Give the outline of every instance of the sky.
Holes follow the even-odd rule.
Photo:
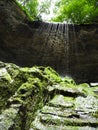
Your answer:
[[[54,10],[55,4],[58,0],[45,0],[47,1],[43,0],[39,0],[39,4],[43,3],[41,2],[51,1],[51,5],[49,9],[50,10],[50,14],[46,15],[48,14],[42,13],[41,16],[44,21],[49,21],[53,16],[54,18],[53,8]]]

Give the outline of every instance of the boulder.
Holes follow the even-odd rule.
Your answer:
[[[85,83],[81,84],[76,84],[74,80],[70,78],[66,77],[61,78],[57,72],[50,67],[34,66],[30,68],[26,67],[20,67],[14,64],[10,63],[8,63],[0,62],[0,117],[0,130],[61,130],[59,129],[66,130],[64,129],[71,130],[91,130],[97,130],[98,128],[98,94],[96,93],[97,87],[98,86],[92,87],[88,84]]]

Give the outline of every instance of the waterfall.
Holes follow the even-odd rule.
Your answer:
[[[69,55],[70,47],[69,43],[70,45],[69,38],[69,24],[67,23],[59,23],[58,26],[58,31],[59,35],[63,36],[63,42],[64,50],[63,48],[64,53],[64,57],[63,55],[62,60],[66,59],[65,60],[64,72],[64,76],[66,73],[66,76],[69,76],[70,74],[70,63],[69,58],[70,60]]]
[[[69,24],[67,23],[49,23],[49,24],[51,27],[50,33],[54,35],[55,37],[55,39],[53,43],[51,44],[56,44],[53,46],[57,47],[58,46],[59,47],[59,44],[62,44],[59,42],[58,44],[57,38],[58,40],[62,40],[64,41],[60,41],[63,42],[64,45],[63,46],[64,48],[63,49],[64,53],[63,51],[64,54],[62,58],[59,52],[59,50],[55,50],[58,52],[57,58],[57,61],[54,61],[57,63],[55,63],[57,71],[58,70],[59,70],[62,64],[61,62],[60,64],[60,60],[62,62],[65,58],[66,65],[65,63],[64,70],[64,74],[65,72],[68,77],[70,74],[70,66],[69,55],[70,47],[69,43],[70,45],[69,38]],[[49,34],[48,37],[49,40],[51,37],[49,38]],[[54,48],[54,49],[58,49],[58,48]],[[47,41],[48,43],[48,40]]]
[[[75,29],[74,25],[73,25],[66,23],[42,23],[41,28],[40,26],[40,31],[39,31],[40,33],[44,32],[45,37],[44,38],[44,42],[40,44],[42,44],[42,45],[40,49],[42,53],[39,54],[39,56],[41,60],[41,64],[43,64],[43,62],[46,66],[47,64],[47,59],[49,59],[50,60],[48,65],[54,64],[53,65],[54,68],[55,66],[55,68],[59,73],[59,71],[62,67],[63,73],[62,71],[62,76],[64,73],[64,76],[70,76],[71,72],[70,60],[71,60],[70,54],[71,48],[73,52],[73,56],[75,53],[75,62],[79,63],[79,58],[77,54],[78,54],[77,52],[78,50],[76,42],[76,38]],[[73,40],[71,43],[70,38],[70,31],[71,33],[71,36]],[[52,56],[54,57],[50,57],[51,54],[53,54]],[[70,25],[71,27],[71,31],[70,30]],[[62,50],[62,54],[61,52]],[[53,63],[52,62],[53,60]]]
[[[69,76],[70,71],[69,60],[69,46],[70,48],[69,43],[69,26],[67,22],[65,25],[65,30],[66,28],[65,32],[65,36],[66,50],[66,72]]]
[[[48,42],[50,38],[50,35],[53,30],[53,26],[55,26],[51,23],[42,23],[43,33],[45,30],[45,34],[43,35],[47,34],[46,35],[44,39],[44,43],[42,43],[42,47],[39,49],[42,51],[39,51],[43,53],[39,54],[40,56],[41,61],[40,65],[43,65],[43,61],[45,64],[45,57],[47,56],[45,56],[47,53],[47,48]],[[42,33],[41,31],[40,33]]]

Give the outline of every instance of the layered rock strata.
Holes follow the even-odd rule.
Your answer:
[[[14,0],[0,0],[0,61],[11,62],[21,66],[30,66],[35,65],[50,66],[54,68],[58,72],[62,75],[67,75],[71,76],[78,82],[97,82],[98,80],[98,25],[76,25],[60,23],[47,23],[40,21],[30,21],[26,14],[25,13]]]
[[[60,77],[52,68],[48,67],[39,67],[35,66],[30,68],[23,68],[10,63],[11,64],[0,62],[0,130],[89,130],[97,130],[98,128],[98,88],[97,86],[93,87],[88,85],[89,84],[76,84],[75,81],[67,77],[63,78]]]

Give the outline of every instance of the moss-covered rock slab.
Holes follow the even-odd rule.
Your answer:
[[[98,128],[98,101],[97,86],[92,88],[90,85],[86,84],[87,83],[77,85],[73,79],[66,77],[68,78],[61,78],[58,73],[51,68],[49,67],[35,66],[30,68],[26,67],[20,67],[10,63],[6,63],[0,62],[0,117],[0,130],[89,130],[97,130]]]

